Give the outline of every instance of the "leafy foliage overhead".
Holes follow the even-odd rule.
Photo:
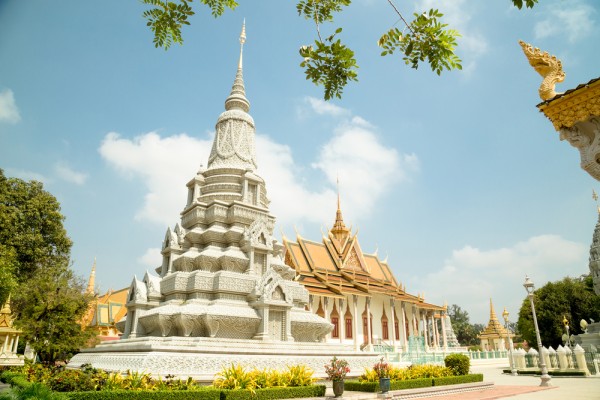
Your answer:
[[[321,24],[334,22],[334,14],[338,13],[351,4],[351,0],[297,0],[296,8],[299,15],[315,23],[318,38],[313,45],[303,45],[300,50],[303,61],[299,64],[305,71],[307,79],[324,88],[324,98],[328,100],[334,97],[341,98],[344,88],[349,82],[358,80],[356,71],[358,67],[353,51],[341,42],[339,38],[334,41],[334,37],[341,32],[343,28],[336,28],[333,34],[321,38]],[[417,70],[420,63],[427,62],[433,71],[439,75],[444,70],[462,69],[461,59],[455,54],[456,40],[461,34],[452,29],[446,29],[447,25],[441,22],[443,14],[436,9],[414,14],[414,20],[408,22],[393,2],[387,1],[404,26],[402,29],[394,26],[380,37],[379,46],[383,48],[382,56],[393,54],[398,50],[403,56],[404,62]],[[154,35],[153,41],[156,47],[167,49],[174,43],[183,44],[182,27],[191,23],[187,19],[196,13],[193,9],[194,0],[141,0],[151,8],[142,13]],[[234,10],[239,4],[234,0],[196,0],[202,4],[209,7],[214,17],[219,17],[228,9]],[[517,9],[531,8],[540,0],[510,0]]]

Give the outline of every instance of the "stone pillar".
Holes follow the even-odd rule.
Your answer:
[[[520,369],[522,369],[526,368],[525,355],[526,353],[524,349],[522,348],[518,350],[516,355],[518,367]]]
[[[586,376],[590,376],[591,375],[589,369],[587,368],[587,364],[585,358],[585,350],[578,344],[577,344],[574,349],[575,356],[577,365],[577,368],[584,371]]]
[[[358,313],[358,308],[357,304],[358,300],[358,296],[357,295],[353,295],[353,304],[354,314],[353,319],[354,337],[354,341],[355,351],[359,351],[360,349],[360,345],[358,340],[359,332],[359,328],[362,324],[362,318]]]
[[[542,348],[540,356],[542,357],[545,364],[547,368],[551,368],[550,355],[549,351],[546,347],[542,346]]]
[[[441,321],[442,335],[443,345],[444,351],[447,351],[447,339],[445,321],[445,313],[442,313],[441,316]]]
[[[559,367],[562,370],[566,370],[568,367],[568,362],[565,349],[562,345],[559,345],[556,351],[558,357]]]
[[[329,298],[328,297],[324,297],[323,300],[324,318],[326,320],[329,322],[330,322],[330,313],[328,309],[329,302]]]
[[[371,351],[373,350],[372,336],[371,325],[371,321],[370,302],[371,298],[366,298],[366,302],[367,320],[367,325],[368,345],[368,350]]]
[[[258,330],[257,334],[252,338],[258,340],[265,340],[269,339],[269,328],[268,324],[269,320],[269,307],[263,304],[256,307],[256,308],[261,319]]]
[[[550,356],[551,364],[548,364],[547,367],[550,368],[558,368],[557,357],[556,350],[554,350],[550,345],[548,349]]]
[[[395,329],[396,322],[396,318],[395,307],[394,298],[390,299],[391,319],[391,324],[392,344],[394,349],[394,353],[396,350],[396,327]]]

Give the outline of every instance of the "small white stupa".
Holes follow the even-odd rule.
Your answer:
[[[323,366],[334,355],[348,359],[356,375],[378,360],[375,354],[355,351],[352,345],[326,344],[323,339],[334,328],[331,323],[308,310],[309,292],[295,280],[295,270],[287,266],[282,259],[283,247],[273,236],[275,217],[270,214],[265,182],[256,172],[255,127],[253,119],[248,113],[250,104],[246,97],[242,71],[242,50],[246,38],[244,25],[240,38],[241,48],[237,72],[231,92],[225,102],[225,110],[217,120],[215,137],[206,170],[200,170],[189,183],[187,203],[175,228],[167,230],[162,247],[163,263],[156,270],[158,276],[146,272],[143,280],[133,279],[128,295],[126,320],[119,327],[124,333],[122,340],[102,344],[75,355],[68,366],[77,367],[88,362],[95,367],[116,371],[137,370],[159,375],[191,376],[196,379],[209,380],[224,367],[232,363],[240,363],[259,368],[284,368],[288,365],[303,364],[313,368],[317,376],[325,374]]]

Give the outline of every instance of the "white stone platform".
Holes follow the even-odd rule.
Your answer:
[[[370,368],[379,360],[379,355],[375,353],[355,351],[352,346],[338,344],[295,342],[244,340],[198,337],[143,337],[103,343],[93,348],[84,350],[72,358],[69,364],[69,368],[76,368],[88,363],[95,367],[110,371],[124,371],[128,370],[151,373],[155,377],[171,374],[181,378],[191,377],[196,380],[208,382],[213,380],[215,374],[231,364],[241,364],[249,368],[265,369],[263,368],[284,369],[288,366],[301,364],[312,368],[318,378],[325,377],[324,365],[334,356],[348,360],[351,370],[350,376],[357,376],[363,373],[365,368]]]

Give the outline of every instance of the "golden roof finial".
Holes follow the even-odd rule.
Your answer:
[[[492,299],[491,297],[490,300],[490,320],[497,320],[496,314],[493,306]]]
[[[339,177],[337,180],[337,205],[336,218],[333,227],[330,231],[337,240],[341,241],[348,236],[350,232],[348,228],[345,226],[342,215],[340,204]]]
[[[542,76],[543,80],[540,86],[539,91],[540,98],[545,101],[553,98],[558,94],[555,90],[556,83],[563,82],[566,75],[562,68],[562,62],[555,56],[551,55],[547,52],[542,52],[539,48],[535,48],[531,45],[520,40],[519,43],[521,46],[525,55],[529,61],[529,64]]]

